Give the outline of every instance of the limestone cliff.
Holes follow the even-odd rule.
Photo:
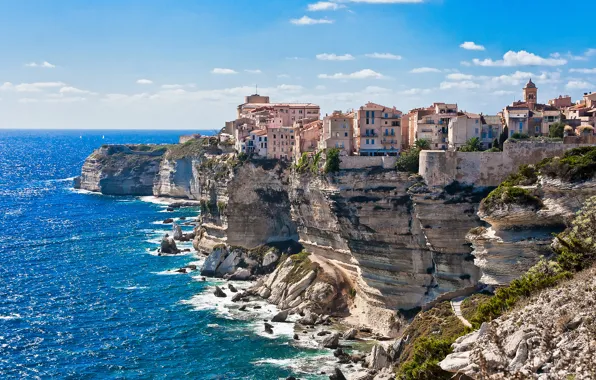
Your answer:
[[[480,225],[480,220],[475,216],[479,197],[472,188],[453,190],[451,194],[444,189],[428,189],[417,177],[391,170],[373,169],[341,171],[332,177],[319,177],[294,175],[291,183],[292,217],[297,223],[300,240],[307,250],[339,264],[347,271],[352,272],[357,280],[356,294],[370,304],[395,310],[412,308],[423,305],[443,293],[474,286],[479,278],[479,274],[464,238],[467,230]]]
[[[159,170],[161,159],[167,148],[161,146],[139,145],[105,145],[93,152],[85,161],[82,170],[80,179],[77,183],[81,189],[109,195],[152,195],[154,179]]]

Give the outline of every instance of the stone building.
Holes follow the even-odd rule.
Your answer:
[[[362,156],[397,156],[401,148],[402,132],[402,112],[393,107],[392,108],[369,102],[356,111],[356,118],[354,124],[354,149],[356,154]]]
[[[319,145],[319,149],[324,150],[330,148],[339,148],[343,155],[352,155],[353,151],[353,127],[354,113],[344,113],[340,111],[334,111],[331,115],[325,116],[322,123],[322,133]]]

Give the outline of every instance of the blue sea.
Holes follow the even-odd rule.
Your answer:
[[[122,143],[174,143],[183,131],[0,131],[0,379],[93,379],[178,378],[207,379],[276,379],[294,375],[301,378],[326,378],[313,375],[322,369],[331,354],[312,348],[297,347],[292,344],[292,323],[275,327],[276,334],[268,336],[262,332],[263,321],[276,311],[270,306],[244,314],[235,312],[229,301],[212,297],[212,289],[217,280],[200,281],[198,273],[174,274],[170,271],[193,262],[200,265],[202,259],[192,254],[164,258],[155,254],[160,238],[170,228],[160,222],[169,217],[195,219],[199,210],[187,208],[168,213],[163,205],[153,198],[114,197],[72,190],[72,178],[79,174],[84,160],[96,148],[103,144]],[[181,248],[191,248],[190,242]]]

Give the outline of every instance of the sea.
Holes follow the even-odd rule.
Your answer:
[[[332,354],[304,343],[293,342],[293,323],[275,324],[273,336],[263,332],[263,320],[271,317],[276,311],[272,305],[251,303],[247,312],[239,312],[231,300],[213,297],[214,285],[227,286],[223,281],[214,279],[202,280],[197,272],[182,274],[173,271],[191,263],[201,266],[203,259],[192,253],[170,256],[158,256],[156,250],[163,235],[171,231],[171,226],[162,223],[165,218],[174,218],[181,223],[195,220],[200,210],[188,207],[167,213],[165,203],[152,197],[122,197],[106,196],[73,189],[73,177],[79,174],[85,158],[102,144],[139,143],[176,143],[179,136],[190,131],[0,130],[0,379],[284,379],[291,375],[304,379],[324,379],[334,366]],[[182,243],[179,248],[191,248],[191,243]],[[248,283],[236,283],[239,288],[246,288]],[[184,226],[182,230],[191,231],[193,226]]]

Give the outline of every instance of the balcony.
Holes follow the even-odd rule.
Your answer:
[[[374,131],[368,131],[370,132],[366,132],[362,134],[361,133],[361,137],[378,137],[378,133]]]
[[[384,138],[381,140],[382,144],[391,144],[391,145],[399,143],[398,142],[398,140],[392,139],[388,139]]]
[[[396,121],[393,121],[391,125],[393,127],[400,127],[400,122]]]

